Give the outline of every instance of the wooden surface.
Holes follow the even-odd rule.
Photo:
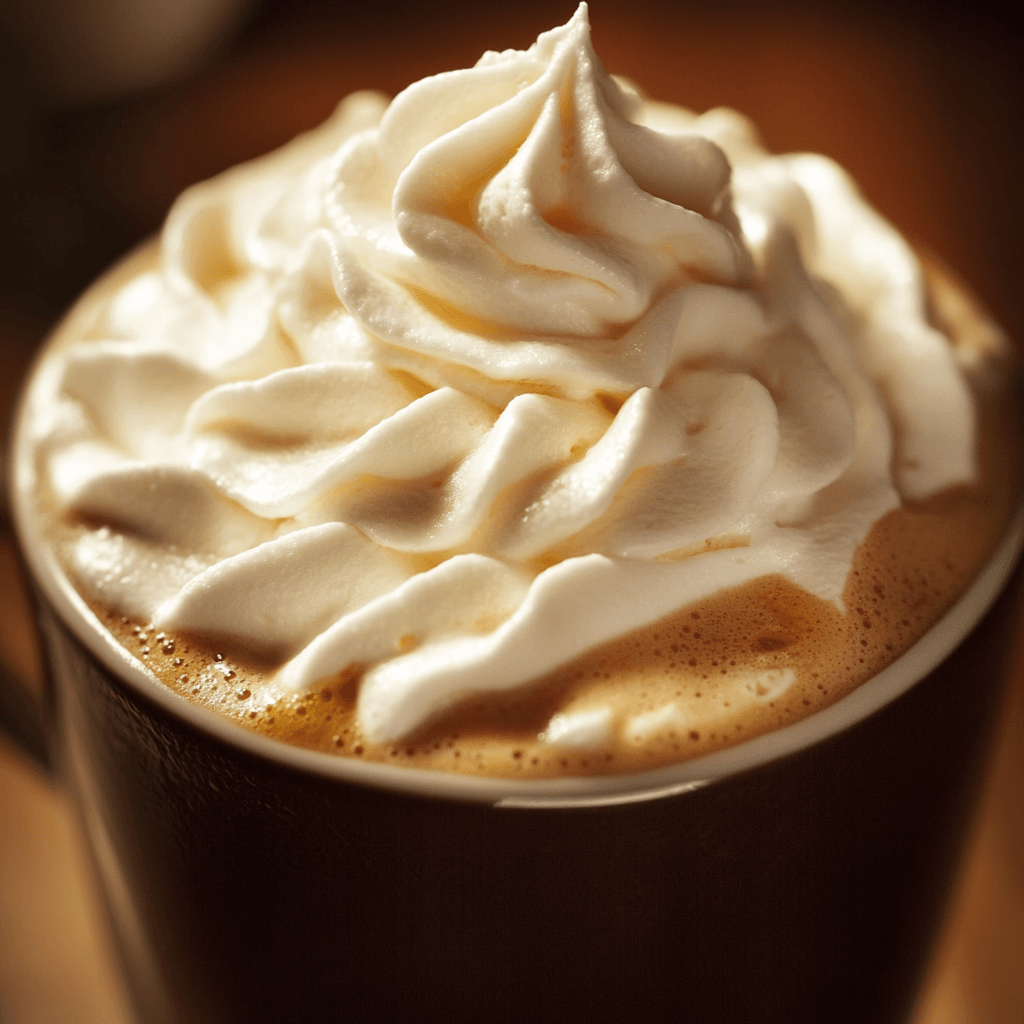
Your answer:
[[[1017,108],[1007,94],[1018,81],[997,31],[953,22],[920,26],[909,15],[895,21],[793,10],[783,15],[732,4],[681,20],[653,2],[591,4],[596,46],[608,69],[632,76],[652,95],[698,108],[727,103],[753,116],[773,150],[815,150],[832,155],[853,171],[869,197],[910,236],[960,271],[1017,339],[1024,328],[1019,298],[1021,217]],[[514,18],[500,8],[436,25],[397,25],[384,43],[379,25],[366,15],[353,27],[315,15],[256,28],[202,77],[137,98],[71,116],[60,157],[74,167],[77,193],[92,202],[82,223],[110,223],[109,235],[129,241],[155,229],[173,196],[191,182],[285,141],[298,130],[317,124],[344,93],[366,85],[393,92],[422,75],[472,63],[483,49],[527,46],[536,34],[571,15],[571,5],[532,3]],[[0,743],[0,1022],[120,1023],[126,1018],[78,835],[65,800]],[[1019,651],[979,816],[914,1024],[1022,1024],[1024,1010],[1024,652]],[[0,308],[0,390],[5,410],[28,355],[46,328],[45,316]],[[0,651],[32,674],[30,633],[9,547],[0,547]]]

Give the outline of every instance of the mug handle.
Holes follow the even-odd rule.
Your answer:
[[[50,689],[45,685],[40,688],[19,677],[19,672],[4,659],[0,663],[0,731],[10,738],[21,752],[35,767],[48,776],[52,776],[54,763],[49,740],[50,731],[48,725],[50,718],[47,694]],[[10,547],[12,554],[17,551],[6,500],[1,500],[0,506],[0,543]],[[22,599],[27,604],[29,599],[21,578],[24,569],[8,575],[7,586],[22,590]],[[40,649],[33,616],[32,623],[33,640]]]

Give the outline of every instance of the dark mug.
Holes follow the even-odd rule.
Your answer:
[[[9,677],[2,683],[5,726],[18,730],[24,749],[49,762],[78,804],[128,990],[140,1023],[303,1022],[348,1017],[362,1021],[568,1021],[899,1022],[910,1013],[960,852],[1019,614],[1022,515],[965,595],[914,647],[844,700],[794,725],[700,759],[633,776],[515,782],[369,764],[294,748],[243,730],[165,690],[107,633],[66,579],[30,511],[32,475],[22,421],[14,439],[13,520],[34,591],[47,665],[48,693],[38,705]]]

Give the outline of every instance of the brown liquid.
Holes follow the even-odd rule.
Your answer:
[[[896,510],[879,521],[857,553],[844,592],[845,613],[775,575],[709,597],[643,629],[599,647],[549,675],[510,692],[465,697],[448,715],[400,742],[374,745],[362,738],[354,713],[359,681],[355,668],[302,695],[283,694],[268,671],[228,645],[191,635],[170,636],[93,604],[96,614],[118,640],[170,688],[189,701],[221,713],[254,731],[302,747],[380,762],[490,776],[548,777],[562,775],[631,773],[704,754],[797,721],[841,699],[912,645],[962,593],[995,547],[1014,508],[1019,487],[1020,444],[1014,397],[1003,373],[980,375],[975,382],[981,413],[981,481]],[[673,702],[686,720],[645,732],[612,730],[616,738],[601,746],[579,749],[549,745],[538,738],[555,712],[607,705],[632,719]],[[965,350],[976,343],[978,315],[960,289],[931,267],[933,318]],[[60,546],[80,528],[63,524],[54,540]]]
[[[303,747],[382,762],[493,776],[628,773],[694,757],[795,722],[843,697],[909,647],[962,592],[988,554],[998,526],[1005,521],[1006,501],[982,500],[987,488],[962,488],[883,517],[858,552],[844,594],[847,614],[775,575],[709,597],[650,626],[606,644],[543,679],[513,691],[467,699],[443,719],[398,743],[372,745],[362,737],[354,715],[359,676],[334,678],[310,694],[279,696],[262,668],[203,638],[167,635],[103,610],[97,612],[113,634],[166,684],[188,700],[221,713],[258,732]],[[555,712],[607,704],[635,715],[659,709],[672,701],[696,724],[615,739],[604,746],[579,750],[550,745],[537,738]],[[786,681],[788,669],[796,679],[776,696],[774,686]]]

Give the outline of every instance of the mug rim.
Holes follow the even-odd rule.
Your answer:
[[[12,520],[22,554],[37,587],[64,624],[109,673],[178,720],[249,755],[337,781],[428,797],[492,804],[496,806],[565,808],[631,803],[680,794],[798,752],[850,728],[907,692],[943,661],[983,619],[1008,580],[1024,547],[1024,502],[1020,503],[995,551],[953,605],[903,654],[840,700],[789,725],[705,755],[653,769],[628,774],[530,779],[465,775],[441,770],[382,764],[303,748],[250,731],[212,710],[193,704],[161,683],[104,626],[73,585],[51,547],[44,540],[32,505],[37,476],[29,448],[28,412],[50,348],[77,318],[89,294],[133,272],[140,262],[153,259],[152,243],[145,243],[100,278],[71,309],[44,342],[23,383],[12,419],[9,473]]]

